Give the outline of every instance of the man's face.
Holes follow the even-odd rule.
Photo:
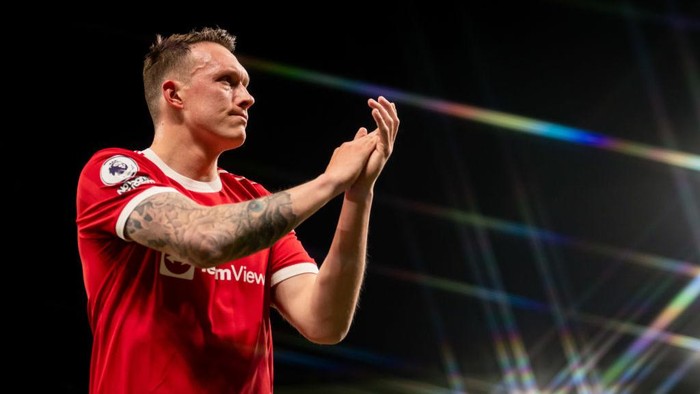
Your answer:
[[[241,146],[246,138],[246,128],[248,120],[248,108],[253,105],[254,99],[247,89],[249,78],[248,73],[235,56],[226,48],[218,44],[207,42],[193,44],[191,55],[194,60],[194,64],[190,71],[189,80],[185,83],[180,92],[180,96],[183,101],[183,116],[187,127],[203,139],[219,145],[221,149],[231,149]]]

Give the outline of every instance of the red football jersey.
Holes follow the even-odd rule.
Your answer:
[[[318,273],[318,266],[291,231],[270,248],[207,270],[174,260],[171,256],[124,239],[125,222],[132,210],[144,199],[157,193],[178,192],[204,205],[239,202],[270,194],[264,186],[219,169],[219,179],[211,182],[199,182],[180,175],[163,163],[151,150],[139,151],[110,148],[97,152],[81,171],[77,189],[77,217],[78,243],[88,304],[88,316],[93,335],[89,385],[91,393],[272,393],[273,377],[273,357],[270,321],[271,286],[300,273]]]

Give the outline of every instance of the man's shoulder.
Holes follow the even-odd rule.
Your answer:
[[[120,155],[130,157],[143,157],[143,153],[138,150],[129,149],[121,147],[107,147],[96,150],[93,154],[92,157],[104,157],[115,156]]]
[[[87,166],[101,164],[109,161],[113,161],[127,163],[140,163],[147,160],[142,151],[118,147],[105,147],[107,148],[102,148],[94,152],[88,161]]]
[[[254,181],[249,179],[245,176],[234,173],[231,172],[222,168],[218,168],[218,172],[220,177],[228,181],[242,182],[253,183],[258,183]]]
[[[230,185],[234,185],[241,186],[247,189],[255,189],[258,193],[263,195],[268,193],[267,189],[260,183],[245,176],[233,173],[221,168],[218,169],[220,179],[223,184]]]
[[[118,174],[123,177],[129,177],[135,175],[141,167],[147,165],[148,161],[141,151],[134,150],[118,147],[102,148],[94,152],[84,165],[81,173],[81,177],[88,176],[99,176],[104,177],[107,173],[111,176]],[[122,179],[114,179],[115,182]]]

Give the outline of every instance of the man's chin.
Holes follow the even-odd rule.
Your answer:
[[[246,136],[245,133],[242,135],[240,135],[235,138],[232,138],[228,140],[228,145],[227,149],[235,149],[240,147],[243,146],[246,140]]]

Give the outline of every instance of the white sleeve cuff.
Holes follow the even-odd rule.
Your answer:
[[[279,270],[272,274],[271,281],[271,286],[275,286],[277,284],[285,280],[297,275],[307,273],[311,273],[316,274],[319,272],[318,267],[315,263],[309,262],[304,263],[299,263],[289,266],[283,268]]]

